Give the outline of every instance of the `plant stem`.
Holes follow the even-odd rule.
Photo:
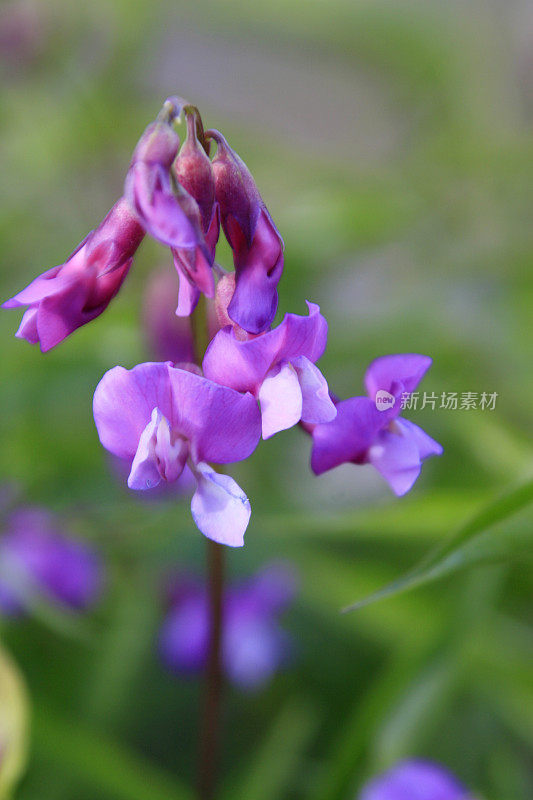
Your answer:
[[[218,756],[218,734],[222,680],[221,652],[223,625],[223,604],[224,558],[223,546],[216,543],[207,539],[208,582],[210,617],[210,633],[203,713],[200,736],[198,784],[198,800],[211,800],[214,796]]]

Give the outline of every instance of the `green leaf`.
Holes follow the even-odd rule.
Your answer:
[[[230,790],[224,793],[225,800],[236,798],[246,798],[246,800],[274,800],[288,797],[291,780],[301,765],[306,747],[317,729],[318,721],[316,711],[308,704],[301,700],[292,699],[281,710],[259,746],[251,765],[237,785],[232,786]]]
[[[99,731],[82,726],[79,721],[71,722],[59,718],[49,709],[45,710],[36,705],[34,712],[34,747],[40,756],[52,764],[54,768],[72,776],[85,785],[95,787],[97,797],[106,797],[121,800],[191,800],[191,793],[176,777],[168,774],[162,769],[148,761],[145,757],[108,738]]]
[[[378,601],[428,583],[452,572],[474,564],[508,560],[529,555],[532,533],[530,525],[525,531],[514,532],[510,537],[508,530],[499,530],[491,535],[481,536],[483,532],[497,524],[508,520],[533,502],[533,481],[529,481],[490,503],[473,517],[446,541],[431,552],[415,567],[406,574],[379,590],[345,608],[345,612],[356,610]]]

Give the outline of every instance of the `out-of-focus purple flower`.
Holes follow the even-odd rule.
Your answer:
[[[176,278],[172,271],[158,270],[151,275],[145,294],[143,313],[144,328],[151,352],[156,359],[162,361],[171,361],[175,364],[194,362],[195,357],[191,319],[177,317],[175,313],[178,286]]]
[[[285,664],[290,650],[290,641],[287,635],[279,626],[278,617],[292,600],[296,589],[295,575],[288,565],[276,564],[264,569],[244,584],[229,587],[224,595],[222,658],[225,674],[231,682],[242,689],[251,690],[261,687]],[[209,638],[209,603],[204,585],[197,580],[186,578],[174,588],[171,608],[160,632],[159,647],[162,660],[173,672],[196,673],[204,668],[208,656]]]
[[[400,417],[401,399],[414,390],[432,363],[431,358],[416,354],[399,354],[378,358],[370,365],[365,375],[365,384],[369,396],[358,396],[336,403],[337,415],[332,422],[308,428],[313,438],[311,465],[314,472],[318,475],[343,463],[372,464],[387,481],[395,493],[400,496],[409,491],[420,474],[422,460],[430,456],[442,454],[443,448],[415,424]]]
[[[97,553],[86,544],[69,538],[62,533],[52,515],[42,509],[24,509],[13,513],[9,519],[6,532],[0,540],[0,608],[3,613],[14,614],[30,609],[33,602],[40,599],[50,600],[75,610],[85,610],[99,598],[103,583],[103,567]]]
[[[330,422],[336,415],[335,407],[329,396],[327,384],[322,374],[315,364],[324,352],[327,338],[327,323],[317,305],[308,303],[309,313],[308,317],[291,314],[286,314],[281,324],[265,334],[246,340],[239,339],[232,328],[225,328],[216,335],[206,351],[203,363],[204,374],[210,379],[239,391],[250,391],[260,401],[262,420],[262,434],[265,439],[282,430],[288,429],[302,420],[308,423]]]
[[[166,103],[163,109],[167,117],[159,119],[149,125],[142,135],[135,149],[125,182],[124,194],[146,231],[162,243],[173,248],[195,248],[203,239],[198,204],[175,179],[171,169],[178,152],[180,141],[177,133],[172,126],[173,111],[168,109]]]
[[[371,780],[363,789],[359,796],[359,800],[473,800],[467,790],[448,770],[437,764],[421,760],[407,760],[399,763],[383,774]]]
[[[144,235],[144,231],[126,200],[122,198],[113,207],[98,227],[88,235],[63,265],[52,268],[38,277],[23,290],[2,305],[6,309],[28,306],[16,335],[34,344],[39,342],[42,352],[50,350],[75,330],[101,314],[119,290],[129,270],[134,255]]]
[[[217,142],[217,152],[212,164],[215,176],[216,199],[219,205],[222,225],[227,239],[232,249],[236,274],[235,291],[228,307],[228,313],[232,320],[249,333],[257,334],[267,330],[273,321],[278,305],[277,287],[283,271],[283,241],[260,195],[248,168],[218,131],[211,130],[206,133]]]
[[[251,511],[247,497],[230,476],[217,473],[208,463],[224,464],[243,460],[253,452],[260,438],[260,414],[254,397],[214,383],[199,375],[173,366],[168,363],[143,363],[129,370],[117,366],[105,374],[95,392],[93,405],[95,422],[102,445],[113,454],[133,462],[127,484],[132,489],[144,490],[153,488],[163,481],[173,482],[179,479],[187,463],[198,483],[191,502],[191,511],[196,525],[203,534],[215,541],[233,546],[241,546]]]

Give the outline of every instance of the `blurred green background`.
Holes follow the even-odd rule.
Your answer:
[[[309,440],[296,428],[261,445],[251,459],[233,472],[253,503],[244,550],[228,552],[230,576],[245,576],[273,557],[291,560],[301,576],[301,593],[286,622],[297,643],[295,664],[258,695],[244,696],[230,689],[225,699],[220,797],[253,800],[349,800],[368,777],[402,757],[423,756],[443,762],[487,800],[529,800],[533,795],[533,700],[531,615],[533,516],[528,508],[533,462],[533,225],[533,12],[527,0],[386,2],[353,0],[167,2],[160,0],[78,3],[34,1],[0,5],[1,297],[8,298],[43,270],[61,262],[117,199],[135,142],[168,94],[181,94],[200,107],[206,125],[221,129],[249,166],[287,245],[279,311],[305,312],[304,298],[318,302],[330,322],[329,346],[321,365],[334,392],[344,396],[361,393],[364,370],[373,357],[392,352],[424,352],[435,360],[422,388],[430,392],[498,392],[495,411],[426,409],[407,414],[445,446],[445,456],[429,461],[410,496],[397,501],[372,469],[345,466],[317,479],[308,470]],[[78,622],[63,617],[1,624],[2,641],[26,679],[31,717],[29,762],[14,796],[22,800],[187,800],[193,784],[200,683],[169,677],[157,661],[154,644],[162,613],[160,575],[170,565],[202,571],[205,543],[189,518],[188,503],[144,505],[126,494],[110,473],[90,412],[93,390],[105,370],[118,363],[128,367],[150,357],[140,323],[143,293],[151,269],[169,261],[163,248],[146,241],[126,284],[107,312],[47,355],[13,337],[20,316],[14,311],[0,314],[1,367],[0,480],[15,484],[24,500],[59,511],[74,531],[97,542],[109,565],[108,591],[96,612]],[[338,610],[399,577],[456,530],[467,542],[451,549],[443,579],[342,616]],[[525,485],[501,505],[494,499]]]

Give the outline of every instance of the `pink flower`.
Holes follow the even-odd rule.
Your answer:
[[[28,306],[16,335],[34,344],[39,343],[43,352],[50,350],[78,328],[100,315],[119,290],[129,270],[135,253],[144,235],[144,230],[123,197],[113,207],[98,227],[88,235],[63,265],[52,268],[41,275],[15,296],[3,304],[2,308],[7,309]]]
[[[208,463],[225,464],[243,460],[253,452],[260,438],[260,416],[256,401],[251,394],[241,394],[229,388],[220,386],[192,372],[176,368],[169,362],[140,364],[129,371],[119,366],[106,372],[94,394],[94,417],[101,443],[110,453],[133,462],[127,483],[131,489],[146,490],[155,487],[162,481],[172,482],[179,479],[187,463],[198,484],[191,503],[192,517],[202,533],[215,541],[233,546],[242,546],[251,511],[247,497],[230,476],[217,473]]]

